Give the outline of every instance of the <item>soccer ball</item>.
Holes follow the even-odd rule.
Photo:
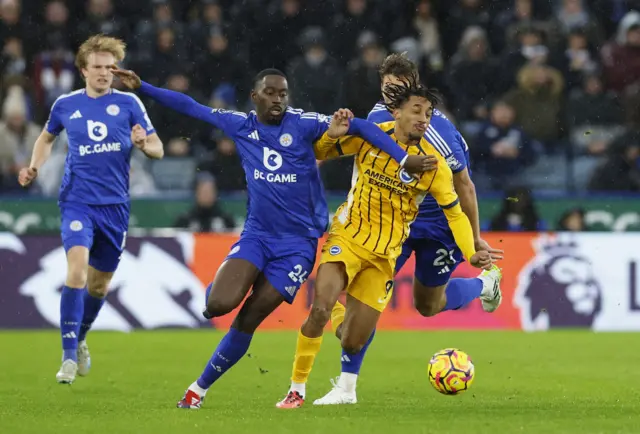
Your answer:
[[[432,385],[438,392],[448,395],[453,395],[461,393],[469,389],[474,380],[475,370],[471,358],[465,353],[457,349],[449,348],[435,353],[429,361],[428,370],[429,380]]]

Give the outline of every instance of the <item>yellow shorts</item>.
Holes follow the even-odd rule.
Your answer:
[[[321,263],[342,262],[345,266],[348,278],[347,293],[358,300],[376,310],[382,312],[386,307],[393,293],[393,281],[395,265],[395,259],[382,257],[374,254],[353,242],[348,235],[342,235],[334,232],[330,234],[322,249]]]

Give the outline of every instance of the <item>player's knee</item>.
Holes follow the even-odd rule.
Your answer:
[[[106,298],[108,291],[108,286],[106,282],[90,282],[87,289],[90,295],[96,298]]]
[[[355,354],[361,351],[364,346],[366,342],[356,336],[351,336],[347,333],[342,335],[341,344],[342,348],[346,353],[351,354]]]
[[[442,309],[441,303],[438,301],[428,301],[426,302],[419,302],[421,303],[416,302],[415,305],[416,310],[424,317],[430,317],[434,316],[439,313]]]
[[[235,309],[239,304],[233,300],[225,299],[219,299],[215,297],[210,296],[207,302],[207,312],[213,317],[217,317],[225,315],[229,313]]]
[[[87,272],[86,267],[79,266],[75,266],[71,264],[68,268],[67,276],[66,281],[66,286],[73,288],[84,288],[87,284]]]
[[[331,315],[331,308],[328,304],[322,303],[313,303],[309,316],[309,320],[316,325],[323,327],[329,322]]]

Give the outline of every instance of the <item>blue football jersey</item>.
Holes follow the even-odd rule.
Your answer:
[[[58,135],[64,128],[68,137],[68,150],[59,197],[60,202],[75,202],[92,205],[105,205],[129,202],[129,183],[130,161],[133,145],[131,138],[132,127],[137,124],[143,126],[149,135],[155,132],[143,104],[135,94],[112,89],[108,94],[95,98],[88,97],[84,88],[61,96],[54,102],[45,129],[53,135]]]
[[[196,106],[191,115],[214,125],[235,141],[247,181],[248,201],[245,231],[274,236],[300,236],[320,238],[328,227],[328,209],[313,149],[313,142],[320,138],[329,127],[330,117],[315,113],[308,113],[288,107],[280,125],[266,125],[259,122],[255,112],[246,113]]]
[[[444,158],[454,174],[467,168],[470,173],[469,162],[469,149],[463,137],[452,123],[440,110],[434,109],[430,124],[427,130],[425,137]],[[452,236],[445,216],[436,201],[431,195],[427,195],[419,208],[419,213],[411,228],[411,238],[428,238],[438,240],[448,245],[452,243]],[[367,119],[376,123],[381,123],[395,120],[383,102],[376,104],[369,114]]]

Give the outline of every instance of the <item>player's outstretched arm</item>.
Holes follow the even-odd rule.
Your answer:
[[[143,94],[153,99],[162,105],[173,109],[188,116],[204,121],[224,130],[225,126],[221,118],[217,117],[215,112],[210,107],[200,104],[192,98],[182,93],[152,86],[152,85],[143,81],[133,71],[120,69],[116,66],[112,66],[112,73],[120,79],[126,87],[132,90],[138,90]]]
[[[37,176],[38,171],[47,160],[51,154],[52,148],[56,138],[57,137],[44,129],[36,141],[33,149],[31,161],[29,167],[21,169],[18,176],[18,180],[21,186],[25,187],[29,185]]]

